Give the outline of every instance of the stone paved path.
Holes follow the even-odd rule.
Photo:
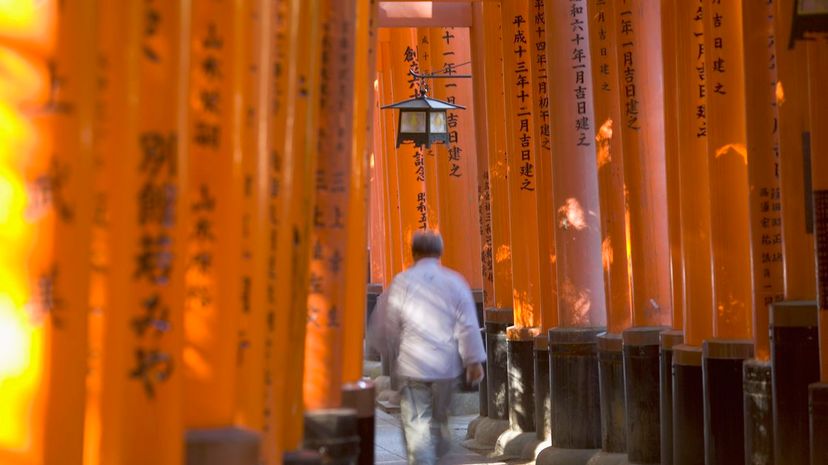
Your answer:
[[[388,414],[377,408],[376,412],[375,465],[406,465],[405,451],[399,414]],[[440,461],[439,465],[463,465],[486,464],[503,465],[507,463],[488,458],[465,448],[460,444],[465,437],[468,424],[476,415],[469,416],[450,417],[450,426],[453,436],[453,445],[449,453]],[[520,462],[509,462],[509,465],[515,465]]]

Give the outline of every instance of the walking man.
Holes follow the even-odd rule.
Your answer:
[[[474,301],[469,286],[462,276],[439,263],[444,248],[441,236],[433,232],[418,233],[413,236],[412,244],[413,266],[396,276],[389,287],[384,310],[385,336],[392,353],[397,352],[397,374],[400,380],[400,405],[409,465],[433,465],[449,448],[448,412],[453,389],[461,375],[471,385],[478,384],[484,377],[482,365],[486,357],[479,330]]]

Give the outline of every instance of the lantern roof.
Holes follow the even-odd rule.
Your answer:
[[[387,105],[381,107],[381,109],[395,109],[418,110],[442,110],[465,109],[465,107],[425,96],[420,96],[403,101]]]

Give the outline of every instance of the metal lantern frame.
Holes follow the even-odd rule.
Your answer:
[[[428,97],[428,87],[426,79],[441,78],[453,79],[458,78],[471,78],[471,75],[459,75],[452,72],[445,74],[434,73],[426,74],[419,74],[410,69],[408,74],[420,81],[419,95],[410,99],[383,106],[380,109],[399,109],[396,145],[398,149],[403,142],[412,142],[417,146],[424,146],[429,149],[432,143],[439,143],[449,145],[448,110],[465,110],[466,107],[434,98]],[[404,130],[404,128],[411,128],[412,124],[421,126],[417,116],[418,113],[422,115],[422,126],[413,130]],[[434,131],[435,122],[438,127],[442,126],[440,131]],[[454,67],[461,66],[469,63],[463,63]]]
[[[424,93],[417,97],[381,107],[381,109],[399,109],[397,132],[396,148],[405,142],[412,142],[417,146],[431,147],[432,143],[442,142],[444,144],[449,144],[448,117],[447,112],[450,110],[465,109],[465,107],[440,100],[428,97]],[[422,118],[422,130],[411,130],[412,126],[421,120]],[[436,131],[433,126],[437,126]]]

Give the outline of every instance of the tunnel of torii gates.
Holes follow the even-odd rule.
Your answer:
[[[828,464],[828,43],[819,32],[825,16],[804,16],[808,7],[825,13],[825,2],[784,0],[485,0],[413,2],[365,0],[7,0],[0,3],[0,463],[4,465],[134,465],[312,463],[320,457],[291,453],[311,443],[309,421],[361,427],[374,421],[374,385],[362,380],[367,304],[412,262],[409,243],[415,230],[438,230],[445,239],[444,264],[462,273],[477,298],[489,358],[478,418],[469,425],[469,438],[485,445],[485,434],[541,463],[606,463],[619,458],[646,464]],[[396,143],[398,115],[378,107],[413,97],[421,84],[409,72],[473,75],[471,79],[431,79],[429,96],[467,107],[447,114],[449,142],[428,148]]]

